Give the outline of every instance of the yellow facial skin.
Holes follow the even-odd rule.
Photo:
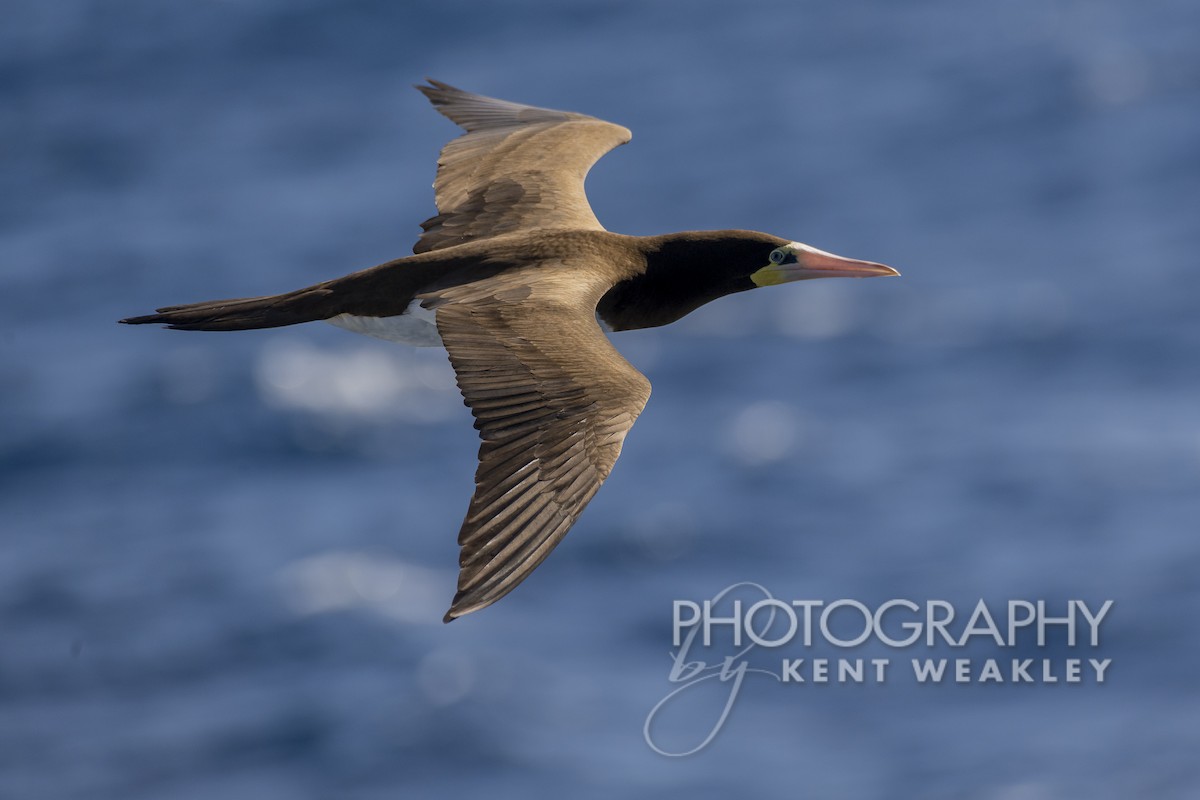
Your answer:
[[[778,285],[788,281],[777,264],[769,264],[751,274],[750,278],[755,285],[759,287]]]
[[[782,266],[787,261],[794,263],[795,259],[789,259],[794,250],[791,246],[783,246],[771,252],[769,264],[751,274],[750,278],[757,287],[778,285],[797,278],[790,277],[783,271]]]

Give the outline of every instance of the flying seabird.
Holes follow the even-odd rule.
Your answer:
[[[166,323],[171,329],[217,331],[261,329],[323,320],[354,332],[418,346],[444,345],[481,438],[475,490],[457,540],[461,547],[458,589],[445,622],[494,603],[528,576],[564,536],[615,465],[625,437],[650,396],[650,382],[614,349],[600,325],[617,332],[665,325],[722,296],[758,287],[814,278],[890,276],[899,272],[881,264],[843,258],[788,239],[745,230],[702,231],[639,237],[609,233],[599,223],[586,198],[583,179],[599,157],[632,139],[629,129],[590,116],[523,105],[466,92],[431,79],[417,87],[440,112],[467,131],[442,149],[434,185],[438,213],[424,222],[413,255],[298,290],[272,296],[211,301],[161,308],[154,314],[123,319],[126,324]]]

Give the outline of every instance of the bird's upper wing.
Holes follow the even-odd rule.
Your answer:
[[[533,107],[468,93],[434,80],[418,87],[440,112],[468,131],[442,149],[434,185],[438,214],[422,223],[424,231],[413,250],[419,253],[520,230],[551,229],[603,229],[591,209],[584,192],[584,179],[593,164],[604,154],[632,138],[629,129],[585,115]]]
[[[528,270],[518,270],[425,296],[425,306],[436,308],[437,326],[482,440],[474,494],[458,537],[461,548],[458,590],[445,621],[491,604],[509,592],[537,566],[561,540],[615,465],[625,436],[649,398],[650,382],[615,351],[596,323],[594,308],[605,287],[579,280],[580,272],[563,265],[557,270],[541,264],[534,281]]]

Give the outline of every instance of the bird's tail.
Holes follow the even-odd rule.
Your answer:
[[[120,320],[123,324],[139,324],[162,323],[173,329],[213,331],[229,331],[278,327],[330,318],[339,313],[331,307],[331,290],[320,285],[282,294],[262,297],[210,301],[159,308],[155,314],[132,317]]]

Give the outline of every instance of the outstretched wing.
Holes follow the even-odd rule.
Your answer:
[[[649,398],[650,382],[618,354],[596,324],[594,309],[604,287],[579,285],[578,271],[563,269],[561,279],[542,264],[535,283],[520,270],[440,292],[424,301],[436,310],[437,325],[467,405],[472,409],[481,438],[475,491],[458,537],[461,548],[458,590],[445,621],[489,605],[508,593],[542,562],[564,536],[615,465],[625,436]]]
[[[569,229],[603,230],[587,200],[583,182],[592,165],[604,154],[631,139],[630,130],[586,115],[532,107],[469,93],[430,79],[428,85],[417,86],[442,113],[468,132],[445,146],[441,152],[434,186],[438,214],[422,223],[424,231],[413,250],[419,253],[520,230]]]

